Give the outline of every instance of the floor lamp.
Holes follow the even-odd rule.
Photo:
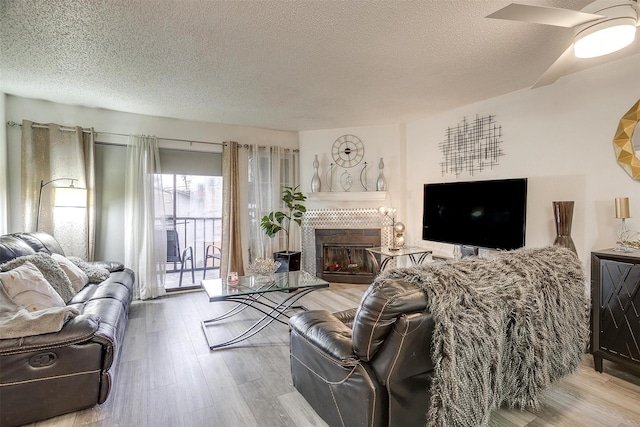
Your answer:
[[[72,178],[56,178],[45,183],[43,180],[41,180],[37,205],[36,231],[39,231],[39,220],[41,209],[42,192],[44,187],[56,181],[63,180],[71,180],[69,187],[56,187],[55,200],[55,207],[86,207],[86,189],[82,188],[78,188],[74,186],[74,182],[78,179]]]

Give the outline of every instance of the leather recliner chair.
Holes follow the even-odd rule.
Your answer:
[[[363,296],[358,308],[336,313],[320,310],[302,312],[289,319],[292,383],[322,418],[331,426],[422,426],[426,424],[430,398],[430,389],[434,366],[431,359],[431,338],[434,325],[423,291],[413,284],[398,280],[389,280],[382,285],[373,283]]]

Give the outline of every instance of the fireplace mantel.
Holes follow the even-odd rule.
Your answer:
[[[324,191],[326,192],[307,193],[307,209],[332,209],[336,210],[347,209],[376,209],[383,205],[388,204],[389,194],[387,191],[364,191],[360,192],[350,191],[332,191],[334,192]]]
[[[360,192],[335,191],[331,192],[324,192],[308,193],[307,196],[310,201],[355,201],[353,202],[362,201],[383,201],[387,199],[388,195],[388,191],[374,191]]]

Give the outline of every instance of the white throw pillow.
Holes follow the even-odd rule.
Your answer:
[[[36,267],[42,274],[46,280],[62,298],[65,303],[68,303],[74,296],[76,292],[74,290],[69,279],[60,266],[58,262],[53,259],[49,253],[42,252],[29,255],[21,256],[5,263],[0,265],[0,271],[9,271],[19,266],[28,261]]]
[[[85,285],[89,283],[89,279],[86,273],[85,273],[71,261],[65,257],[59,254],[55,253],[51,255],[54,260],[56,260],[69,279],[73,288],[76,292],[80,291]]]
[[[19,266],[9,271],[0,273],[0,279],[7,293],[16,303],[30,311],[36,311],[53,307],[65,307],[65,303],[60,296],[47,281],[35,265],[28,261]]]

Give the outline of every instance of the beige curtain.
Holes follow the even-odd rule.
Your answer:
[[[23,230],[28,231],[36,231],[36,222],[39,230],[51,234],[58,240],[66,254],[80,257],[87,260],[93,260],[95,247],[94,144],[94,132],[92,127],[85,132],[81,127],[68,127],[55,124],[41,125],[25,120],[22,125],[22,147],[21,166]],[[87,189],[78,193],[87,199],[73,207],[56,207],[55,196],[56,192],[55,188],[68,187],[72,184],[76,188]],[[40,211],[38,216],[38,203],[40,195]],[[41,183],[45,184],[41,189]]]
[[[244,275],[244,265],[241,234],[241,218],[239,198],[240,193],[239,180],[239,159],[238,146],[237,142],[225,142],[223,149],[223,193],[222,248],[221,277],[226,277],[228,272],[232,271],[236,272],[240,275]]]

